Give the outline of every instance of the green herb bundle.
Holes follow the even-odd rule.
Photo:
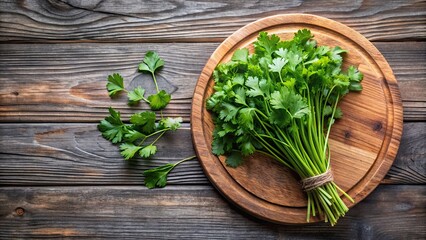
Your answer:
[[[212,152],[217,155],[227,155],[226,164],[231,167],[236,167],[243,163],[243,157],[252,154],[256,151],[272,157],[298,174],[302,180],[326,174],[330,168],[329,136],[331,127],[336,119],[343,116],[338,104],[342,97],[350,91],[362,91],[361,83],[363,76],[355,67],[350,66],[346,71],[342,71],[342,56],[346,51],[338,47],[318,46],[309,30],[304,29],[297,32],[292,40],[282,42],[278,36],[261,32],[254,44],[254,53],[250,54],[248,49],[238,49],[233,55],[231,61],[218,65],[213,74],[215,91],[207,101],[207,108],[214,113],[215,128],[213,134]],[[339,217],[344,216],[348,209],[339,196],[339,192],[354,201],[332,181],[327,182],[306,191],[308,199],[307,212],[307,222],[313,216],[320,214],[332,225],[336,224]]]

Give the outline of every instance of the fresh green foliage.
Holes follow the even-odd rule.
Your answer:
[[[138,86],[133,90],[129,92],[128,93],[129,104],[132,105],[139,103],[142,100],[149,102],[144,96],[145,92],[145,89],[141,88],[143,87]]]
[[[129,120],[131,124],[124,124],[121,119],[119,112],[110,107],[109,110],[110,115],[100,122],[98,128],[104,138],[116,144],[120,144],[120,152],[124,159],[129,160],[139,156],[143,158],[150,158],[157,153],[157,147],[155,144],[167,131],[174,131],[181,127],[182,117],[172,118],[168,117],[164,118],[161,112],[161,119],[157,121],[155,113],[150,111],[141,112],[131,115]],[[165,108],[171,100],[171,95],[164,90],[160,91],[155,76],[155,72],[165,64],[156,52],[148,51],[139,67],[140,71],[152,73],[151,74],[156,87],[157,93],[145,98],[145,89],[139,86],[135,88],[131,91],[127,91],[124,87],[124,81],[122,76],[118,72],[108,76],[108,82],[106,86],[109,94],[112,97],[122,91],[127,92],[129,106],[139,103],[142,100],[149,104],[152,110],[160,110]],[[167,184],[167,175],[174,167],[183,162],[190,159],[196,158],[193,156],[173,164],[167,164],[163,166],[145,171],[145,184],[148,188],[163,187]]]
[[[155,111],[160,110],[166,107],[170,101],[171,99],[171,95],[167,93],[163,90],[161,90],[161,91],[148,97],[148,100],[150,104],[151,109]]]
[[[108,76],[108,81],[106,86],[110,97],[112,97],[119,93],[119,92],[124,91],[123,77],[119,74],[118,73],[114,73],[114,74]]]
[[[120,118],[120,112],[116,111],[111,107],[110,106],[109,111],[110,115],[103,120],[102,120],[98,126],[99,131],[102,133],[102,136],[113,143],[118,143],[122,141],[124,136],[128,131],[129,127],[122,122]]]
[[[151,189],[157,187],[161,188],[167,185],[167,177],[170,172],[171,171],[178,165],[184,162],[195,158],[195,156],[191,156],[191,157],[183,159],[176,163],[170,163],[151,169],[144,171],[143,174],[145,177],[144,182],[147,187]]]
[[[337,106],[342,97],[350,91],[362,91],[361,81],[364,75],[351,65],[346,71],[342,70],[344,50],[339,47],[318,46],[309,29],[298,30],[291,40],[283,41],[277,36],[261,32],[254,44],[254,53],[250,55],[248,49],[237,49],[230,61],[218,65],[213,74],[215,91],[206,102],[206,107],[214,113],[215,128],[213,132],[212,152],[217,155],[227,155],[226,164],[231,167],[236,167],[244,163],[244,157],[258,151],[267,154],[299,174],[302,179],[318,175],[327,171],[330,165],[328,141],[331,127],[335,120],[343,115]],[[319,213],[324,213],[327,221],[334,225],[339,217],[343,216],[348,209],[337,193],[338,187],[333,181],[308,192],[308,207],[307,220]]]
[[[157,151],[157,147],[154,145],[147,145],[149,146],[145,146],[139,153],[142,158],[148,158],[154,155]]]
[[[148,51],[145,56],[142,63],[139,64],[139,70],[143,71],[147,71],[153,73],[158,69],[164,65],[164,62],[159,56],[156,52],[152,51]]]
[[[133,114],[130,118],[130,122],[132,123],[134,128],[139,130],[143,133],[145,134],[149,134],[155,131],[156,129],[156,123],[155,125],[156,118],[156,114],[153,112],[145,111],[147,112],[142,112]]]
[[[135,144],[128,143],[124,143],[120,145],[121,155],[127,160],[128,160],[134,157],[134,156],[138,151],[142,149],[142,147],[138,146],[133,145]]]

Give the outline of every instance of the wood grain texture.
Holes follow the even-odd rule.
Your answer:
[[[51,186],[64,185],[142,185],[143,179],[141,172],[145,169],[181,159],[195,154],[193,148],[188,124],[184,125],[182,130],[165,135],[158,145],[159,151],[151,161],[140,160],[129,163],[122,159],[117,148],[101,137],[94,124],[0,124],[0,185],[5,186],[21,185],[25,186],[38,185],[47,185]],[[426,184],[426,122],[421,122],[404,123],[404,130],[398,155],[391,169],[382,183],[391,184]],[[196,159],[185,163],[176,168],[169,176],[169,183],[173,185],[206,185],[210,184]]]
[[[229,200],[251,214],[262,219],[278,223],[306,223],[306,209],[301,208],[300,202],[307,202],[298,194],[288,194],[294,192],[294,188],[287,185],[278,184],[280,192],[266,192],[271,196],[265,197],[265,192],[256,190],[264,187],[263,175],[277,174],[268,178],[279,182],[281,175],[286,173],[269,170],[272,166],[258,166],[253,161],[263,162],[266,156],[251,159],[244,163],[253,167],[233,169],[226,166],[224,158],[215,156],[212,152],[212,133],[214,129],[213,115],[205,108],[205,103],[214,91],[213,71],[218,64],[228,62],[236,49],[247,48],[252,52],[254,51],[253,43],[261,30],[276,34],[282,39],[291,39],[299,29],[309,28],[319,45],[338,46],[348,51],[343,65],[354,65],[364,74],[362,91],[356,94],[348,94],[339,104],[345,115],[344,120],[336,122],[330,135],[331,170],[334,176],[334,182],[350,195],[354,202],[344,199],[346,205],[350,208],[359,202],[372,192],[384,177],[391,166],[397,153],[402,133],[402,103],[397,83],[391,68],[379,51],[362,35],[350,28],[335,21],[313,15],[301,14],[286,14],[267,17],[247,25],[232,34],[216,49],[203,69],[195,87],[191,113],[191,130],[195,150],[206,175],[215,187]],[[277,198],[286,198],[290,201],[280,202],[269,200]],[[320,217],[310,217],[311,222],[322,221]],[[298,181],[291,181],[298,187]],[[258,181],[246,181],[249,178]],[[350,133],[347,138],[345,133]]]
[[[426,36],[425,26],[426,18],[426,2],[414,0],[404,1],[387,1],[385,5],[381,0],[358,1],[304,1],[300,0],[282,1],[278,0],[268,1],[227,1],[223,0],[209,1],[204,0],[188,1],[167,1],[157,2],[133,0],[129,1],[114,1],[92,0],[88,1],[66,0],[24,0],[20,1],[4,0],[0,2],[0,41],[48,42],[77,41],[139,41],[161,42],[188,41],[220,41],[239,28],[257,19],[275,14],[292,13],[309,13],[327,17],[345,24],[360,32],[370,40],[379,41],[412,40],[424,40]]]
[[[125,86],[137,83],[145,86],[153,81],[148,76],[137,72],[137,66],[147,50],[155,50],[167,61],[164,69],[160,71],[159,85],[163,87],[175,89],[172,95],[173,100],[164,112],[166,116],[182,116],[185,121],[189,121],[191,99],[196,82],[205,63],[218,44],[214,43],[174,43],[150,44],[129,43],[125,44],[15,44],[0,44],[0,122],[97,122],[107,114],[107,107],[112,106],[123,112],[123,116],[127,117],[137,109],[148,109],[144,103],[132,109],[127,106],[125,94],[114,100],[109,98],[105,89],[106,77],[113,72],[120,72],[125,78]],[[374,44],[389,62],[396,76],[403,100],[404,110],[404,121],[426,121],[426,42],[391,43],[379,42]]]
[[[354,208],[332,228],[325,224],[293,226],[282,226],[263,222],[248,216],[228,203],[210,186],[170,186],[160,190],[148,190],[142,187],[130,186],[110,187],[32,187],[0,188],[0,239],[21,238],[79,238],[103,238],[184,239],[355,239],[425,239],[426,233],[424,226],[426,197],[426,188],[419,186],[391,185],[393,186],[381,186],[361,203]],[[20,217],[16,212],[17,207],[24,209],[25,213]]]

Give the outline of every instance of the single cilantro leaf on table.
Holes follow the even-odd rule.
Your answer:
[[[167,176],[172,169],[177,165],[169,163],[168,164],[144,171],[143,174],[145,177],[144,182],[146,186],[150,189],[157,187],[163,188],[162,187],[166,186],[167,182]]]
[[[169,103],[171,99],[171,95],[166,92],[167,91],[162,90],[156,94],[150,95],[148,98],[149,103],[152,110],[157,111],[155,110],[160,110],[166,107],[168,103]]]
[[[144,147],[139,151],[140,156],[143,158],[148,158],[154,155],[157,151],[157,147],[154,145],[148,145]]]
[[[122,141],[124,136],[128,131],[129,127],[122,122],[120,118],[120,112],[116,111],[111,107],[110,106],[109,111],[110,115],[108,116],[103,120],[102,120],[98,126],[98,130],[102,133],[102,136],[113,143],[118,143]]]
[[[135,144],[128,143],[124,143],[120,145],[121,155],[127,160],[128,160],[134,157],[134,156],[138,151],[142,149],[142,147],[134,145]]]
[[[144,96],[145,92],[145,88],[144,90],[143,88],[139,86],[133,90],[129,92],[128,93],[129,104],[132,105],[139,103],[142,99],[143,100],[147,101]]]
[[[145,56],[142,63],[139,64],[139,70],[143,71],[147,71],[152,73],[152,74],[158,69],[164,65],[164,62],[159,56],[156,52],[152,51],[148,51],[145,55]]]
[[[155,131],[156,127],[155,123],[156,117],[155,113],[153,112],[146,111],[144,112],[137,113],[133,114],[130,118],[130,122],[134,125],[134,128],[139,129],[142,133],[147,134],[149,134]]]
[[[123,78],[120,74],[116,73],[113,74],[108,76],[108,81],[106,86],[110,97],[112,97],[119,93],[120,92],[125,90],[124,87]]]
[[[138,131],[131,129],[125,134],[124,138],[126,142],[130,142],[131,143],[139,139],[142,139],[146,137],[146,135]]]
[[[164,129],[166,128],[170,128],[172,130],[176,130],[181,126],[181,122],[183,121],[181,117],[173,118],[168,117],[166,118],[161,119],[159,123],[159,127]]]

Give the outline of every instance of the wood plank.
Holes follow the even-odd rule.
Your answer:
[[[87,238],[110,238],[179,239],[183,238],[210,239],[321,239],[424,239],[426,235],[425,219],[426,189],[422,186],[392,185],[390,186],[380,186],[369,196],[354,208],[333,228],[324,223],[308,225],[276,225],[256,219],[233,207],[210,186],[176,186],[158,190],[148,190],[137,186],[103,187],[34,187],[0,188],[0,235],[1,239],[20,238],[80,237]],[[21,208],[25,211],[20,217],[16,208]]]
[[[143,179],[141,174],[143,170],[194,155],[190,132],[188,124],[184,124],[183,129],[166,135],[158,144],[159,152],[150,160],[124,161],[120,155],[118,149],[100,136],[95,124],[0,124],[0,186],[27,185],[25,186],[39,185],[143,185]],[[382,183],[390,184],[426,184],[426,140],[426,122],[420,122],[404,123],[404,130],[399,152],[393,166]],[[169,176],[169,183],[173,185],[202,184],[210,184],[196,159],[185,163],[176,168]]]
[[[0,67],[0,122],[97,122],[106,115],[108,106],[112,106],[120,110],[126,118],[136,109],[147,109],[145,103],[131,109],[127,106],[125,95],[113,100],[108,97],[105,87],[107,75],[119,71],[125,78],[125,85],[141,84],[152,90],[151,80],[148,75],[137,73],[137,65],[147,50],[155,50],[165,59],[166,65],[159,75],[159,86],[171,90],[175,90],[172,95],[172,102],[164,112],[166,116],[182,116],[185,121],[189,121],[190,107],[194,87],[202,68],[219,43],[200,43],[144,44],[137,43],[119,44],[89,44],[58,44],[54,45],[42,44],[23,45],[19,44],[1,44]],[[426,54],[426,42],[410,42],[386,43],[380,42],[375,44],[387,59],[395,74],[402,94],[404,109],[404,120],[409,121],[422,121],[426,120]]]
[[[100,0],[84,1],[67,0],[69,1],[1,1],[0,41],[51,42],[66,41],[137,41],[166,42],[185,41],[220,41],[239,28],[260,18],[276,14],[291,13],[307,13],[320,15],[343,23],[355,29],[371,40],[378,41],[413,40],[424,40],[426,36],[425,26],[426,18],[426,3],[422,1],[411,0],[407,1],[392,1],[385,4],[380,0],[364,1],[304,1],[300,0],[286,1],[275,0],[269,1],[226,1],[222,0],[210,1],[162,1],[161,4],[148,1],[104,1]]]

